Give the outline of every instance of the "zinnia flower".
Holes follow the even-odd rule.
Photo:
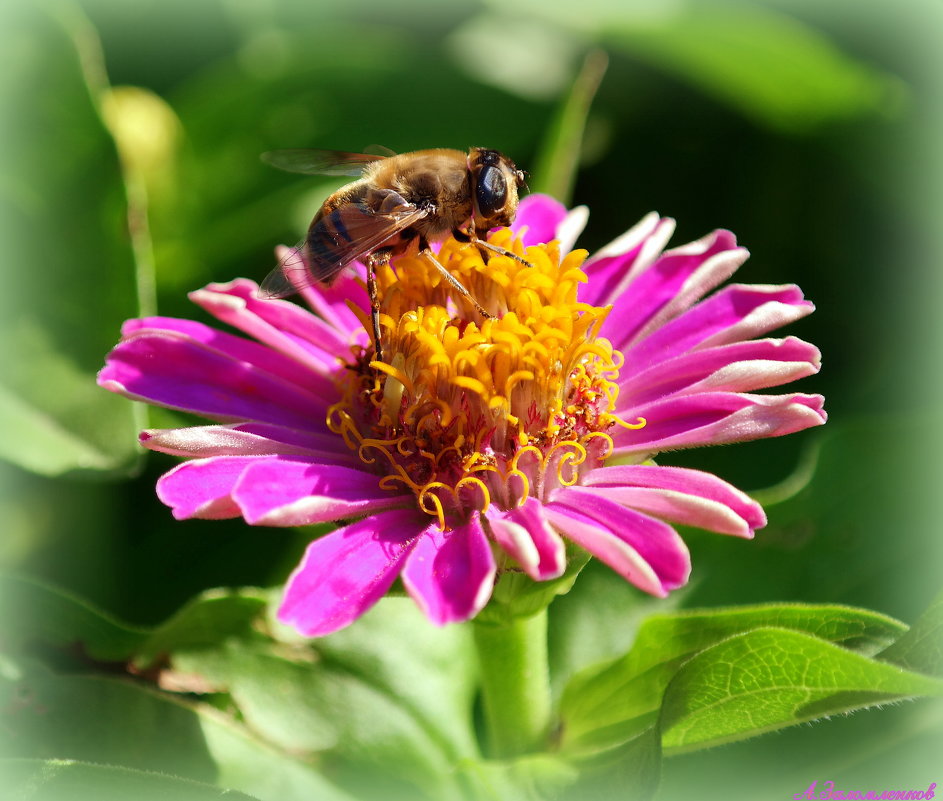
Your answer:
[[[324,635],[349,624],[381,598],[397,578],[435,624],[471,619],[488,602],[498,571],[520,570],[539,582],[560,576],[567,565],[564,538],[590,552],[647,593],[662,597],[689,579],[689,553],[671,522],[748,538],[765,523],[764,512],[751,498],[710,473],[650,463],[660,451],[783,435],[825,422],[820,395],[752,393],[817,372],[818,349],[798,338],[756,338],[813,311],[796,286],[730,285],[701,301],[744,262],[748,254],[726,230],[664,252],[674,222],[652,214],[584,263],[585,251],[570,249],[587,216],[539,195],[523,200],[514,228],[492,231],[489,240],[526,258],[532,267],[449,239],[440,247],[439,258],[494,318],[484,318],[448,288],[422,258],[403,257],[378,273],[384,362],[373,361],[362,276],[343,275],[332,288],[301,288],[315,314],[289,301],[258,299],[256,283],[242,279],[192,292],[192,301],[248,338],[187,320],[156,317],[128,321],[98,380],[103,387],[131,398],[197,413],[216,424],[141,432],[142,445],[188,459],[158,480],[157,493],[177,519],[242,517],[253,525],[292,526],[344,520],[348,523],[314,541],[288,583],[278,617],[306,635]]]

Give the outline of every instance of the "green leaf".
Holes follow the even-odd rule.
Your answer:
[[[137,462],[136,413],[131,404],[94,386],[104,354],[116,342],[121,322],[136,313],[135,265],[128,237],[124,187],[115,147],[98,114],[94,99],[104,86],[95,36],[80,19],[63,13],[53,16],[43,4],[6,4],[0,24],[0,49],[7,63],[0,80],[0,170],[0,239],[4,244],[4,291],[0,305],[0,362],[5,366],[0,381],[0,457],[32,471],[52,476],[72,471],[129,471]]]
[[[608,749],[637,736],[653,724],[657,716],[664,690],[681,665],[693,655],[734,635],[762,627],[776,627],[804,632],[866,655],[874,654],[907,629],[903,624],[873,612],[837,606],[763,605],[751,607],[685,612],[650,617],[641,627],[633,647],[623,657],[588,668],[576,675],[565,688],[561,701],[563,732],[562,747],[566,752],[580,753]]]
[[[937,676],[943,676],[943,592],[935,598],[928,609],[920,616],[910,630],[880,654],[880,658],[900,665],[905,668]]]
[[[17,801],[141,801],[220,801],[253,801],[254,797],[232,790],[226,790],[168,775],[68,760],[50,759],[20,759],[16,760],[0,760],[0,792],[6,798]]]
[[[604,52],[596,50],[588,53],[568,95],[558,109],[539,151],[533,170],[533,177],[529,182],[532,191],[546,193],[556,198],[566,205],[570,204],[576,175],[578,170],[584,132],[591,104],[608,65],[608,58]]]
[[[677,753],[728,743],[806,721],[922,695],[943,695],[943,681],[916,673],[857,654],[811,635],[786,629],[763,628],[736,635],[700,652],[682,666],[666,689],[661,716],[664,749]]]
[[[134,770],[167,773],[185,779],[231,787],[268,801],[315,798],[319,801],[350,801],[303,760],[274,750],[240,724],[207,705],[189,705],[129,680],[89,676],[57,676],[29,662],[6,662],[0,675],[0,707],[9,711],[0,730],[0,753],[29,760],[53,758],[114,765]]]

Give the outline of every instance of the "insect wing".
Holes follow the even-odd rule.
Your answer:
[[[328,284],[345,266],[378,248],[397,234],[427,215],[427,211],[407,202],[381,213],[359,204],[351,203],[343,205],[321,218],[309,231],[306,252],[309,270],[315,281]]]
[[[380,214],[357,204],[346,204],[326,215],[309,231],[308,237],[287,253],[261,284],[259,295],[264,298],[284,298],[296,293],[300,288],[317,284],[329,284],[344,267],[369,253],[397,234],[427,215],[427,211],[410,204],[404,204]]]
[[[303,287],[316,283],[307,265],[304,255],[305,239],[293,247],[280,260],[278,264],[266,277],[262,282],[259,289],[259,297],[266,299],[272,299],[289,297],[297,292]]]
[[[288,172],[312,175],[347,176],[360,176],[366,165],[384,159],[386,155],[380,155],[316,149],[283,149],[262,153],[260,157],[267,164]]]

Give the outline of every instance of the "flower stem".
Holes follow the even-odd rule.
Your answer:
[[[542,750],[548,735],[551,711],[547,643],[547,608],[530,617],[516,619],[505,625],[473,624],[474,639],[480,665],[484,710],[490,757],[506,758]]]

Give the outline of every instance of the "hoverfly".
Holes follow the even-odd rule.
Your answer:
[[[261,296],[272,298],[291,296],[301,286],[316,284],[330,285],[344,267],[358,259],[367,265],[367,287],[370,300],[376,359],[382,360],[375,268],[404,253],[417,253],[432,262],[453,289],[470,302],[483,317],[491,317],[461,283],[441,265],[429,245],[450,236],[478,247],[523,261],[519,256],[480,239],[475,232],[510,224],[516,215],[519,189],[524,185],[525,174],[497,150],[474,147],[467,154],[453,149],[430,149],[400,154],[380,155],[323,150],[280,150],[262,154],[262,160],[283,170],[307,174],[360,176],[333,193],[325,201],[313,219],[299,251],[304,265],[286,259],[261,283]]]

